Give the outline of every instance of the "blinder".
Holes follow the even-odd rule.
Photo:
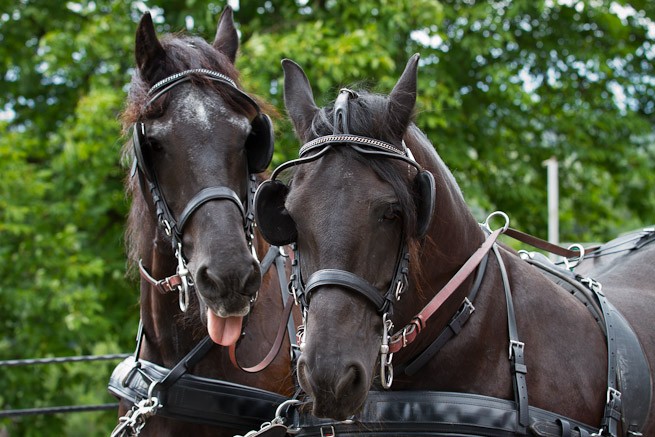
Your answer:
[[[255,195],[255,220],[260,231],[265,240],[274,245],[283,246],[296,241],[297,237],[297,230],[296,225],[285,206],[285,201],[289,191],[289,187],[281,181],[273,179],[261,183]]]

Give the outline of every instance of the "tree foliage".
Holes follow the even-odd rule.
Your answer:
[[[645,0],[530,0],[500,1],[452,0],[378,1],[299,0],[284,2],[241,1],[235,11],[242,44],[238,64],[245,87],[277,107],[275,164],[296,156],[299,145],[283,112],[281,58],[291,58],[301,65],[311,79],[320,105],[334,99],[340,86],[358,86],[388,94],[411,53],[420,52],[418,126],[425,131],[462,186],[466,198],[479,218],[496,208],[508,212],[516,227],[546,237],[546,174],[542,162],[554,155],[560,164],[560,227],[564,241],[607,240],[620,232],[655,222],[655,197],[650,192],[655,182],[655,63],[655,3]],[[118,0],[55,2],[40,0],[0,1],[0,212],[0,327],[0,359],[120,352],[131,349],[138,316],[135,282],[126,279],[122,232],[128,206],[123,194],[119,148],[125,139],[118,123],[133,62],[134,30],[143,10],[152,9],[160,32],[186,30],[212,40],[225,0],[204,0],[131,2]],[[111,367],[111,363],[0,369],[0,409],[111,402],[104,389]],[[106,435],[115,421],[114,411],[89,421],[89,415],[28,417],[0,421],[12,435],[83,434]]]

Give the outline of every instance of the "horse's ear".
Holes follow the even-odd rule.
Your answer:
[[[399,136],[402,136],[410,122],[416,101],[417,91],[417,85],[418,63],[420,56],[418,53],[410,58],[406,66],[404,71],[389,96],[389,106],[387,115],[390,127],[400,129]]]
[[[213,45],[216,49],[227,56],[234,65],[236,58],[237,52],[239,45],[239,39],[238,34],[234,25],[233,16],[233,11],[231,7],[227,6],[222,13],[218,22],[217,31]]]
[[[142,17],[138,25],[135,40],[135,56],[136,64],[143,78],[151,85],[162,76],[166,59],[166,54],[164,49],[157,37],[155,28],[150,13],[146,12]]]
[[[294,62],[288,59],[283,59],[282,64],[284,72],[284,98],[285,106],[294,125],[297,134],[301,141],[307,141],[306,134],[311,126],[312,121],[316,113],[319,109],[315,103],[311,86],[307,77],[301,67]]]

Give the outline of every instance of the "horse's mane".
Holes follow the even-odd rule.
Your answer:
[[[166,60],[163,64],[164,68],[152,82],[156,82],[181,71],[201,68],[216,71],[229,77],[239,86],[238,72],[228,57],[201,38],[180,34],[168,34],[161,37],[160,42],[166,53]],[[131,267],[152,245],[156,223],[154,219],[144,221],[144,217],[152,216],[141,191],[139,177],[128,175],[125,185],[127,194],[132,200],[126,231],[126,247]],[[135,69],[130,85],[126,105],[121,115],[123,134],[127,136],[135,121],[162,116],[169,102],[166,94],[144,110],[151,97],[147,94],[153,83],[147,82],[141,75],[139,70]],[[251,116],[254,110],[250,104],[244,104],[244,100],[229,87],[199,76],[192,76],[192,81],[212,88],[231,109],[238,113]],[[128,165],[133,161],[132,141],[131,136],[122,149],[122,162]],[[261,104],[268,111],[268,105]],[[260,100],[253,97],[260,104]]]

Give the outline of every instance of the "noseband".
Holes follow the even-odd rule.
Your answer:
[[[194,195],[188,202],[177,219],[175,217],[165,198],[152,163],[145,159],[142,148],[147,138],[143,122],[136,122],[133,129],[134,162],[131,174],[138,172],[142,187],[147,187],[154,205],[159,226],[171,240],[172,248],[178,263],[176,274],[163,280],[155,280],[139,262],[141,276],[160,291],[178,291],[180,310],[185,311],[189,303],[189,291],[194,285],[189,273],[182,246],[184,226],[193,214],[204,204],[213,200],[227,200],[237,206],[243,220],[243,225],[248,245],[253,253],[254,193],[256,189],[255,175],[248,170],[247,195],[245,206],[238,194],[228,187],[220,186],[205,188]],[[233,88],[259,111],[259,107],[255,101],[237,87],[233,80],[218,72],[205,69],[191,69],[172,75],[156,83],[147,93],[151,97],[144,107],[146,108],[175,87],[191,80],[191,75],[200,76]]]

